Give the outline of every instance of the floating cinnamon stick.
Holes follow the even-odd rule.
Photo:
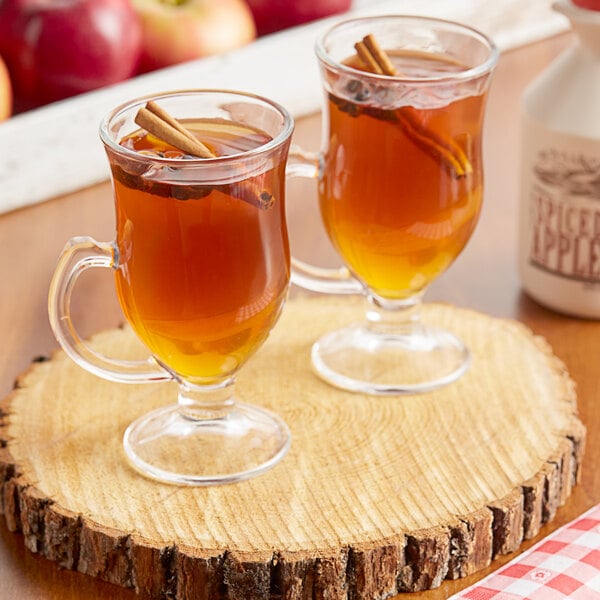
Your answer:
[[[418,145],[433,155],[439,158],[457,179],[472,173],[472,166],[464,151],[454,140],[440,136],[426,127],[420,122],[415,114],[407,108],[393,111],[396,118],[407,135]],[[399,75],[386,53],[380,47],[373,35],[369,34],[355,44],[357,54],[365,66],[373,73],[394,76]]]
[[[154,102],[150,100],[145,106],[139,109],[134,120],[137,124],[148,132],[164,142],[190,155],[202,158],[213,158],[217,156],[178,121],[164,109]],[[268,209],[273,204],[274,199],[271,193],[265,190],[256,190],[250,181],[239,181],[236,186],[231,184],[210,186],[194,185],[187,186],[189,190],[183,193],[178,193],[178,199],[186,199],[206,196],[213,190],[222,191],[262,209]],[[169,194],[173,194],[173,188],[168,186]],[[159,189],[156,184],[154,190]]]
[[[358,55],[362,62],[369,70],[371,72],[378,74],[385,74],[381,67],[378,61],[377,61],[364,42],[365,41],[361,41],[356,43],[354,47]]]
[[[369,34],[363,38],[362,42],[366,48],[370,55],[372,55],[374,59],[380,67],[382,73],[388,75],[393,76],[397,75],[395,67],[383,49],[382,50],[375,38],[372,34]]]
[[[147,109],[181,133],[197,144],[199,149],[202,148],[207,158],[214,157],[215,155],[208,147],[201,142],[186,128],[176,119],[173,117],[163,108],[154,101],[148,101],[146,105]]]
[[[215,154],[187,130],[175,119],[163,109],[153,102],[148,102],[145,107],[140,108],[135,118],[135,122],[151,134],[184,152],[191,155],[203,158],[214,158]]]

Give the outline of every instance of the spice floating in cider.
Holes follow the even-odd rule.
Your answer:
[[[271,141],[271,136],[255,128],[236,122],[223,119],[196,119],[176,120],[154,103],[148,103],[137,115],[136,122],[145,124],[148,128],[135,131],[122,139],[120,145],[142,155],[177,160],[190,160],[198,158],[221,158],[245,153],[253,150]],[[274,199],[269,189],[257,187],[254,181],[249,179],[232,185],[217,183],[210,185],[199,185],[192,182],[176,187],[170,186],[173,177],[177,178],[176,172],[166,169],[169,185],[162,184],[160,176],[152,179],[137,176],[133,178],[121,167],[113,165],[113,174],[115,178],[132,187],[151,189],[151,193],[164,196],[170,195],[180,200],[204,197],[212,191],[219,190],[233,194],[236,198],[250,203],[260,208],[267,209],[272,205]]]

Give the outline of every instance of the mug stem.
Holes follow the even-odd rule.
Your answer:
[[[422,292],[405,299],[395,300],[384,299],[371,292],[368,297],[368,305],[365,321],[336,330],[324,335],[313,346],[311,356],[314,367],[321,377],[331,384],[342,389],[374,395],[401,395],[428,392],[455,380],[466,371],[470,363],[470,353],[462,341],[448,331],[427,325],[421,320]]]
[[[123,439],[123,446],[132,466],[144,475],[162,482],[183,485],[211,485],[232,483],[252,477],[270,469],[285,455],[290,445],[290,432],[284,421],[274,414],[260,407],[239,402],[234,397],[234,377],[217,384],[203,386],[180,380],[178,402],[142,415],[126,429]]]
[[[370,291],[367,298],[369,304],[366,314],[369,329],[374,332],[383,331],[393,331],[398,335],[409,333],[422,326],[421,317],[423,291],[406,298],[392,300],[383,298]]]
[[[178,404],[180,414],[184,417],[193,421],[206,421],[225,418],[235,406],[234,396],[233,398],[235,383],[234,378],[232,377],[223,382],[213,385],[195,385],[184,380],[180,381],[179,385]]]

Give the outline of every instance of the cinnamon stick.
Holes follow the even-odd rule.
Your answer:
[[[135,118],[135,123],[153,135],[186,153],[195,156],[203,158],[213,158],[216,156],[210,150],[189,132],[177,121],[154,103],[147,103],[146,107],[140,108]]]
[[[202,148],[207,158],[216,156],[205,144],[200,141],[186,128],[176,119],[173,117],[164,109],[154,101],[148,101],[146,107],[148,110],[173,127],[178,131],[187,137]]]
[[[399,109],[393,112],[407,136],[411,138],[415,143],[443,162],[445,167],[457,178],[463,177],[473,172],[472,166],[465,152],[453,139],[443,137],[423,125],[412,111]],[[371,33],[355,44],[355,48],[360,59],[370,72],[392,76],[400,75],[387,55],[381,48]]]
[[[176,148],[190,155],[205,158],[213,158],[217,156],[178,121],[164,109],[154,102],[150,100],[145,106],[139,109],[134,120],[138,125],[154,136]],[[271,207],[275,200],[271,193],[266,190],[257,190],[251,182],[246,180],[238,182],[236,186],[226,185],[201,186],[195,185],[189,186],[189,196],[184,192],[179,199],[207,196],[212,190],[226,191],[238,199],[249,203],[261,209],[267,209]],[[169,185],[170,194],[173,190]]]
[[[365,66],[368,67],[369,71],[378,74],[384,74],[384,73],[380,65],[373,55],[369,50],[364,41],[356,43],[354,47],[359,57]]]
[[[383,49],[379,45],[375,38],[372,34],[369,34],[363,38],[363,42],[366,48],[381,68],[383,74],[394,76],[398,74],[393,64]]]

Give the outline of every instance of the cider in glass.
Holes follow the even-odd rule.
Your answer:
[[[319,183],[320,205],[323,222],[330,238],[352,273],[379,296],[388,299],[405,298],[423,290],[453,262],[470,238],[480,212],[482,199],[481,132],[485,93],[444,100],[435,98],[435,88],[414,92],[409,99],[401,95],[390,102],[388,96],[367,95],[359,81],[350,79],[342,87],[338,83],[329,94],[326,108],[329,121],[328,134],[323,154],[324,160],[323,176]],[[405,77],[426,78],[463,71],[467,67],[440,55],[403,51],[387,51],[396,69]],[[351,67],[361,71],[365,68],[356,56],[344,62]]]
[[[115,193],[119,266],[116,272],[117,293],[124,313],[137,334],[164,366],[192,382],[216,381],[235,372],[264,341],[278,317],[286,296],[289,276],[289,251],[280,191],[284,186],[285,164],[282,160],[265,171],[250,177],[214,184],[197,184],[185,181],[185,171],[132,175],[117,164],[112,165]],[[185,126],[219,157],[250,152],[272,140],[267,134],[246,125],[212,119],[185,121]],[[141,129],[123,138],[120,145],[149,157],[185,160],[186,154]]]

